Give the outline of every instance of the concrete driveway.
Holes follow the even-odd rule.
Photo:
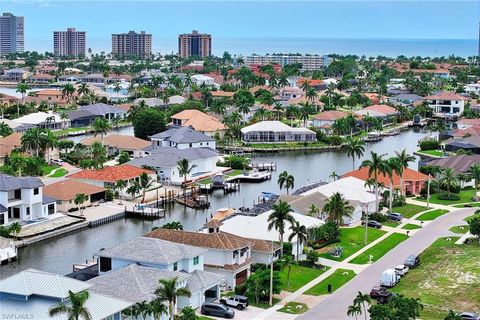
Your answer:
[[[390,268],[403,263],[406,257],[411,254],[419,254],[433,243],[437,238],[454,235],[448,230],[453,226],[465,224],[464,218],[474,214],[476,208],[466,208],[452,211],[425,225],[423,229],[419,229],[414,235],[394,248],[378,261],[368,267],[347,284],[336,291],[332,295],[328,296],[313,308],[296,318],[300,320],[319,320],[355,319],[346,315],[346,311],[359,291],[364,293],[368,293],[372,287],[379,284],[380,275],[385,269]]]

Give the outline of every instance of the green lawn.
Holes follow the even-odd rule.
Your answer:
[[[417,153],[428,155],[439,157],[442,157],[444,154],[444,152],[439,150],[418,150]]]
[[[68,174],[68,172],[65,168],[61,168],[59,169],[55,172],[53,174],[49,175],[49,177],[54,178],[62,177]]]
[[[239,175],[244,171],[242,170],[236,170],[236,169],[224,174],[226,178],[227,178]],[[205,178],[207,179],[203,179],[196,182],[197,184],[201,184],[206,185],[211,183],[212,182],[212,178]]]
[[[44,176],[46,176],[50,174],[54,169],[60,168],[60,166],[56,165],[44,165],[42,168],[42,172]]]
[[[399,224],[398,222],[394,221],[388,221],[383,223],[382,224],[382,225],[392,227],[394,228],[398,226]]]
[[[372,261],[374,262],[378,260],[382,257],[389,251],[408,238],[405,234],[393,233],[383,240],[350,261],[350,263],[363,264],[369,263],[370,255],[372,255]]]
[[[278,310],[280,312],[282,312],[292,314],[301,314],[309,310],[308,306],[304,303],[294,302],[288,302],[285,306]]]
[[[320,269],[311,268],[299,265],[292,264],[291,269],[289,286],[287,286],[288,271],[288,267],[284,267],[280,273],[280,277],[282,284],[282,289],[290,292],[294,292],[322,274],[326,270],[322,269],[324,268]]]
[[[441,237],[421,254],[421,263],[417,268],[413,269],[391,290],[413,298],[420,298],[424,308],[419,318],[426,320],[437,320],[445,317],[449,309],[459,312],[469,310],[473,311],[480,310],[480,272],[480,246],[476,240],[471,245],[457,245],[453,243],[459,238],[454,237],[449,241]]]
[[[477,203],[470,203],[470,206],[468,207],[480,207],[480,202],[475,202]],[[459,208],[465,208],[465,204],[461,204],[457,205],[452,206],[454,207]]]
[[[321,249],[323,252],[319,255],[325,258],[338,261],[342,261],[365,246],[365,226],[359,226],[354,228],[341,228],[341,242],[333,244]],[[368,228],[368,244],[385,234],[387,232],[372,228]],[[332,248],[336,245],[340,245],[343,249],[343,255],[339,258],[334,258],[328,253],[328,249]]]
[[[480,217],[480,214],[476,214],[469,216],[464,219],[464,221],[469,222],[475,217]]]
[[[252,306],[264,309],[266,309],[270,308],[268,301],[261,301],[257,304],[253,298],[249,297],[249,306]],[[277,298],[273,298],[272,301],[273,305],[277,304],[277,303],[281,300]]]
[[[305,294],[317,296],[328,294],[328,284],[332,284],[332,292],[333,292],[355,277],[355,273],[351,270],[341,269],[337,269],[335,272],[313,287],[305,292]]]
[[[452,232],[459,234],[464,234],[468,232],[469,230],[469,225],[463,225],[461,226],[455,226],[449,229]]]
[[[461,190],[459,194],[461,199],[457,200],[442,200],[438,199],[438,194],[432,194],[430,198],[430,202],[433,203],[447,205],[465,203],[472,202],[472,199],[474,195],[474,190],[472,189],[469,189],[465,190]],[[424,202],[426,202],[426,199],[422,198],[417,198],[417,200]]]
[[[421,227],[421,226],[414,224],[406,224],[402,229],[409,230],[413,230],[422,228]]]
[[[394,207],[392,208],[393,212],[396,212],[402,214],[402,216],[406,218],[410,218],[416,214],[420,212],[425,211],[427,208],[423,206],[420,206],[412,204],[406,204],[400,207]]]
[[[204,316],[200,316],[199,315],[198,320],[214,320],[214,318],[212,318]]]
[[[450,212],[449,211],[442,209],[438,209],[430,211],[429,211],[419,216],[416,220],[423,221],[429,221],[434,220],[440,216],[448,212]]]

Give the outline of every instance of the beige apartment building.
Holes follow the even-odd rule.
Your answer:
[[[211,55],[212,43],[212,39],[211,34],[202,34],[195,30],[193,30],[192,33],[184,34],[180,34],[178,37],[178,52],[179,56],[183,58],[187,58],[191,56],[196,56],[202,58],[207,57]]]
[[[117,34],[112,34],[112,54],[115,56],[135,56],[139,57],[144,58],[151,56],[152,52],[152,34],[148,34],[143,31],[139,33],[133,32],[135,31],[131,31],[127,33]]]
[[[67,31],[54,31],[53,35],[54,37],[54,54],[57,56],[71,56],[76,58],[79,57],[84,57],[86,53],[86,31],[78,31],[74,28],[68,28]]]

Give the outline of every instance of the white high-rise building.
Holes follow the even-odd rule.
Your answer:
[[[68,28],[67,31],[54,31],[54,54],[57,56],[72,56],[74,57],[85,56],[86,52],[86,31],[78,31],[74,28]]]
[[[15,16],[10,13],[4,13],[0,18],[0,55],[6,55],[12,53],[20,53],[24,52],[24,16]]]

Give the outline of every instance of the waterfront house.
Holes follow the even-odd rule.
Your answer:
[[[67,100],[66,98],[61,91],[62,90],[52,89],[46,89],[42,90],[36,91],[30,95],[26,97],[25,101],[28,102],[33,102],[37,104],[39,104],[43,102],[47,103],[48,106],[59,105],[63,105],[67,104]]]
[[[403,174],[403,194],[410,195],[418,195],[423,187],[425,183],[427,183],[429,176],[415,170],[409,168],[405,168]],[[368,172],[370,168],[364,167],[362,168],[345,173],[342,177],[354,177],[361,180],[365,181],[370,178]],[[378,173],[377,177],[377,181],[383,184],[385,188],[389,188],[390,184],[390,179],[386,174]],[[393,172],[393,189],[397,190],[401,188],[401,177],[397,174]]]
[[[440,92],[440,93],[422,98],[428,103],[430,107],[436,115],[443,116],[460,116],[464,112],[465,102],[466,98],[460,95],[453,92]]]
[[[172,116],[171,117],[171,125],[176,126],[190,126],[197,131],[204,133],[209,136],[214,137],[218,133],[222,138],[224,133],[227,128],[220,120],[215,117],[211,115],[206,114],[198,110],[192,109],[184,110]]]
[[[24,132],[33,127],[35,127],[33,125],[29,125],[20,123],[13,120],[7,119],[0,119],[0,123],[3,123],[7,125],[16,133],[20,132]]]
[[[469,119],[465,118],[457,121],[454,123],[456,124],[458,129],[467,129],[471,127],[473,127],[480,126],[480,119],[476,118],[477,119]]]
[[[454,170],[455,174],[459,175],[460,174],[467,174],[472,166],[476,164],[480,163],[480,155],[457,155],[439,159],[431,159],[427,161],[421,161],[419,165],[422,166],[428,165],[429,166],[434,166],[438,167],[442,169],[450,168]],[[468,182],[462,182],[462,186],[466,187],[467,186],[474,186],[474,179]]]
[[[12,69],[4,70],[3,76],[2,74],[0,77],[1,81],[14,82],[21,82],[29,77],[30,73],[24,69],[20,68],[16,68]]]
[[[61,119],[60,115],[56,113],[48,112],[34,112],[36,113],[31,113],[15,119],[16,122],[26,125],[35,126],[41,128],[56,129],[60,129],[65,128],[70,126],[70,121]]]
[[[241,129],[242,137],[242,141],[249,143],[274,143],[297,142],[312,142],[316,141],[316,133],[309,129],[301,127],[291,127],[279,121],[262,121]]]
[[[395,105],[400,105],[409,106],[414,104],[417,102],[422,101],[422,97],[418,95],[414,94],[406,93],[401,93],[403,94],[398,94],[391,97],[389,97],[389,102]]]
[[[36,75],[32,75],[28,78],[28,82],[33,84],[36,85],[41,85],[48,84],[54,81],[56,77],[49,74],[34,74]]]
[[[480,125],[475,125],[477,126],[469,126],[468,128],[456,129],[451,132],[451,137],[458,138],[462,138],[472,136],[480,136]]]
[[[303,104],[309,103],[317,112],[324,109],[325,103],[321,102],[319,97],[316,97],[312,100],[304,96],[302,96],[297,98],[291,99],[287,103],[291,106],[296,106],[300,107]]]
[[[135,181],[139,181],[140,176],[142,173],[146,173],[156,182],[156,177],[154,172],[128,164],[123,164],[116,166],[109,166],[99,169],[90,169],[81,171],[67,176],[68,178],[77,180],[100,187],[106,188],[110,188],[115,185],[116,182],[120,180],[124,180],[128,183],[126,189]]]
[[[72,305],[69,299],[69,292],[78,293],[85,290],[89,292],[89,296],[84,305],[91,315],[92,319],[97,319],[120,320],[122,311],[132,306],[131,302],[96,293],[91,290],[92,284],[80,281],[63,276],[34,269],[26,269],[0,281],[0,313],[5,316],[9,315],[16,318],[26,318],[35,320],[40,319],[65,320],[69,319],[66,313],[59,314],[52,317],[49,314],[49,310],[60,303],[64,303],[68,306]]]
[[[328,131],[336,121],[343,118],[348,116],[348,113],[343,111],[333,110],[328,110],[330,111],[325,111],[320,113],[316,115],[313,119],[312,125],[317,128],[324,129],[322,130]]]
[[[16,259],[18,252],[13,239],[8,239],[1,236],[0,237],[0,265],[2,265],[14,259]]]
[[[382,119],[384,124],[393,122],[394,119],[399,115],[399,111],[394,108],[387,105],[372,105],[355,112],[356,115],[364,117],[364,116],[369,115],[369,116]]]
[[[122,152],[127,152],[132,158],[137,158],[145,156],[146,152],[145,150],[149,148],[152,144],[151,142],[133,136],[117,134],[109,134],[103,138],[103,145],[107,150],[107,155],[116,155]],[[97,136],[90,137],[83,140],[80,143],[86,146],[91,146],[95,142],[101,142],[101,137],[97,135]]]
[[[42,219],[46,219],[51,214],[56,213],[56,205],[55,200],[43,196],[43,183],[40,179],[32,177],[16,177],[4,174],[0,174],[0,225],[7,225],[16,221],[29,221]]]
[[[105,81],[105,77],[101,74],[89,74],[85,75],[79,76],[79,80],[84,83],[96,84],[103,85]]]
[[[216,149],[216,140],[210,136],[203,133],[197,131],[190,126],[175,126],[170,129],[160,133],[150,136],[152,143],[152,148],[170,147],[174,147],[178,149],[195,148],[210,148],[214,150]]]
[[[89,105],[82,106],[77,110],[68,112],[68,116],[71,122],[71,127],[82,127],[91,125],[95,120],[95,118],[100,117],[110,121],[114,119],[125,119],[127,115],[127,111],[121,108],[114,106],[102,103],[97,103]]]
[[[78,209],[78,205],[74,201],[77,194],[84,194],[87,196],[87,200],[82,205],[86,207],[94,205],[105,199],[105,188],[82,182],[72,179],[66,179],[44,186],[43,191],[44,195],[56,200],[57,206],[57,210],[63,212],[68,212]]]
[[[454,152],[458,152],[459,150],[463,150],[472,152],[474,154],[480,154],[480,136],[470,136],[468,137],[460,138],[456,138],[449,140],[445,142],[445,150],[447,151]]]
[[[166,107],[170,105],[177,104],[181,104],[185,102],[186,100],[187,99],[179,95],[175,95],[167,98],[166,100],[157,98],[139,98],[134,100],[134,105],[138,105],[143,101],[147,106],[152,107]]]
[[[471,94],[478,95],[476,96],[480,95],[480,83],[473,83],[465,85],[464,89],[466,93]]]
[[[252,242],[244,238],[227,233],[219,232],[207,233],[165,229],[160,228],[146,234],[145,237],[160,239],[181,244],[184,244],[208,249],[204,254],[204,270],[221,275],[225,278],[226,283],[223,289],[228,290],[234,290],[235,286],[244,282],[250,274],[250,268],[252,261],[251,254]]]
[[[218,171],[216,164],[218,160],[218,154],[215,150],[206,147],[179,149],[172,147],[162,147],[160,148],[155,148],[150,151],[150,154],[142,158],[137,158],[132,160],[127,164],[140,168],[146,167],[154,169],[157,175],[160,180],[172,182],[172,184],[179,185],[184,182],[184,177],[179,174],[178,167],[178,162],[184,159],[188,160],[190,166],[195,165],[187,177],[187,181],[200,178],[214,174]]]

